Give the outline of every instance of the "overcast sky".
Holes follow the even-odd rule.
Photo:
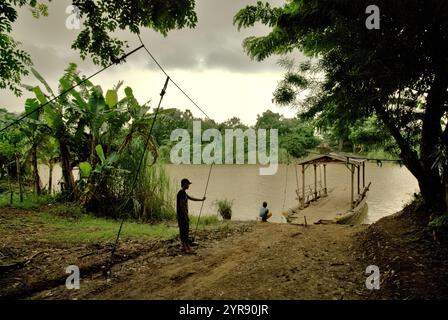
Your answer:
[[[262,62],[251,61],[242,48],[242,40],[247,36],[267,34],[268,29],[260,25],[254,28],[238,31],[232,23],[233,17],[238,10],[257,1],[243,0],[197,0],[196,9],[199,21],[195,29],[173,30],[165,37],[148,29],[142,30],[142,40],[172,77],[207,113],[210,117],[220,122],[237,115],[245,124],[255,124],[257,114],[269,109],[289,117],[293,117],[296,111],[286,108],[280,108],[272,104],[272,93],[283,74],[282,68],[277,65],[278,57],[274,57]],[[70,48],[79,31],[66,29],[65,22],[68,16],[65,11],[71,0],[57,0],[49,3],[49,16],[35,20],[27,8],[20,9],[18,21],[14,25],[13,36],[31,56],[35,67],[47,80],[53,88],[57,88],[57,81],[70,61],[77,63],[81,72],[85,75],[89,75],[101,68],[87,61],[82,61],[79,57],[79,53]],[[150,59],[143,49],[128,58],[127,63],[112,67],[91,80],[107,90],[120,80],[124,80],[124,86],[132,87],[137,98],[141,103],[151,100],[154,107],[157,103],[165,78]],[[196,117],[202,115],[173,85],[169,85],[162,107],[169,108],[190,109]],[[19,99],[7,90],[0,90],[0,106],[12,111],[22,111],[25,99],[32,96],[26,92]],[[121,32],[120,38],[129,42],[130,50],[140,46],[137,37],[129,32]],[[23,82],[27,84],[38,84],[32,77],[26,77]],[[283,4],[283,0],[269,1],[274,5]],[[300,54],[295,54],[295,60],[301,59]]]

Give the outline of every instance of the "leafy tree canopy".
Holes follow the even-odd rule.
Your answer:
[[[83,26],[77,38],[72,45],[73,49],[79,50],[82,58],[91,57],[95,64],[100,64],[104,66],[117,61],[119,57],[123,55],[126,42],[113,36],[114,32],[120,30],[128,30],[133,33],[139,33],[139,28],[150,28],[165,35],[171,30],[187,27],[192,28],[196,26],[195,0],[149,0],[145,1],[125,0],[110,1],[106,0],[73,0],[72,4],[79,8],[79,13]],[[17,8],[27,6],[31,8],[32,14],[35,18],[48,15],[48,4],[34,0],[2,0],[0,4],[0,89],[9,89],[17,95],[21,94],[20,82],[22,77],[28,74],[28,68],[32,63],[30,55],[19,48],[19,43],[15,41],[11,35],[12,25],[17,19]]]
[[[280,9],[259,2],[254,6],[248,6],[236,14],[234,23],[239,27],[251,27],[258,21],[273,28],[267,36],[246,38],[243,45],[252,58],[262,60],[273,54],[283,54],[298,49],[311,57],[318,58],[318,64],[323,76],[318,92],[308,99],[304,111],[317,115],[325,114],[328,119],[343,118],[345,124],[376,114],[394,138],[400,150],[400,155],[404,163],[418,180],[425,203],[438,212],[446,211],[446,185],[448,181],[447,160],[443,159],[448,143],[448,132],[445,124],[448,108],[448,58],[446,54],[448,47],[448,2],[437,0],[400,0],[392,1],[380,0],[375,3],[380,10],[380,30],[369,30],[366,26],[366,8],[370,5],[370,1],[333,0],[289,0]],[[294,90],[286,90],[290,102],[298,98]],[[302,71],[301,76],[307,76]]]

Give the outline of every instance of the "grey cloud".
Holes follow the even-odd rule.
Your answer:
[[[242,43],[247,36],[268,34],[269,29],[261,25],[245,30],[238,31],[233,24],[233,17],[239,10],[247,5],[256,3],[256,1],[245,0],[239,1],[205,0],[197,1],[197,10],[199,21],[195,29],[172,30],[166,38],[150,30],[142,30],[142,38],[145,43],[161,63],[168,68],[177,68],[190,70],[200,68],[200,58],[205,60],[205,67],[210,68],[223,69],[228,71],[245,72],[277,71],[281,71],[277,64],[278,57],[273,57],[262,62],[253,62],[243,50]],[[284,2],[278,0],[272,2],[275,6]],[[131,41],[135,47],[138,42]],[[151,69],[155,66],[150,64]]]
[[[212,0],[199,0],[196,5],[199,21],[196,29],[173,30],[165,37],[148,29],[142,30],[142,37],[145,43],[166,68],[177,68],[189,70],[197,69],[201,58],[206,60],[206,67],[224,69],[231,71],[255,72],[269,70],[278,71],[280,67],[276,65],[277,58],[258,63],[252,62],[248,56],[243,52],[242,41],[246,36],[266,34],[269,29],[261,25],[239,32],[233,24],[233,17],[239,10],[249,4],[255,4],[256,1],[246,0],[234,1]],[[77,34],[77,30],[68,30],[65,26],[65,22],[68,16],[65,12],[66,7],[71,4],[71,0],[57,0],[49,3],[49,16],[38,19],[33,19],[28,9],[22,8],[19,13],[19,18],[14,27],[13,35],[28,47],[35,63],[46,66],[55,63],[59,65],[59,60],[70,61],[80,61],[79,53],[70,48]],[[116,33],[119,38],[128,41],[131,49],[139,45],[136,36],[127,31],[120,31]],[[130,64],[140,64],[147,59],[140,57],[129,59]],[[47,52],[48,56],[42,56],[42,51],[50,47],[54,52]],[[283,0],[270,1],[274,5],[282,4]]]
[[[142,30],[142,39],[150,50],[167,70],[178,69],[189,71],[200,70],[204,68],[225,70],[230,72],[253,73],[269,71],[282,73],[282,69],[277,64],[278,57],[273,57],[262,62],[253,62],[243,51],[242,42],[245,37],[252,35],[262,35],[267,33],[269,29],[261,25],[239,32],[233,24],[233,17],[239,10],[249,4],[255,4],[256,0],[197,0],[197,9],[199,20],[197,27],[193,29],[173,30],[165,37],[151,30]],[[31,55],[36,69],[53,85],[57,85],[57,80],[69,62],[76,62],[84,74],[88,74],[100,68],[92,64],[90,60],[82,61],[78,52],[70,48],[77,35],[77,30],[68,30],[65,26],[65,22],[68,16],[65,12],[66,7],[71,4],[71,0],[54,0],[49,5],[49,16],[37,20],[32,17],[28,9],[20,9],[19,18],[13,29],[13,36],[23,43],[22,47]],[[144,67],[155,69],[155,65],[149,60],[147,55],[142,50],[128,58],[127,64],[131,67]],[[115,34],[121,39],[129,42],[129,50],[136,48],[139,44],[137,37],[127,31],[120,31]],[[0,94],[0,106],[18,101],[10,92],[2,90]],[[281,5],[285,0],[269,1],[274,5]],[[29,83],[33,81],[32,77],[27,77],[22,83]]]

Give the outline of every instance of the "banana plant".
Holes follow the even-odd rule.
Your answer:
[[[64,187],[69,199],[77,198],[76,197],[75,183],[72,170],[72,160],[69,146],[71,142],[70,130],[74,123],[76,123],[76,116],[72,113],[67,112],[69,107],[66,95],[64,95],[53,101],[49,102],[50,99],[55,97],[54,92],[45,80],[36,70],[32,68],[32,72],[36,78],[45,88],[46,92],[44,93],[40,86],[29,86],[25,85],[24,87],[35,94],[37,100],[40,104],[40,106],[45,105],[43,109],[44,114],[43,116],[45,123],[50,130],[52,135],[56,138],[59,144],[59,153],[64,181]],[[74,71],[71,65],[66,71],[60,81],[70,75]],[[59,92],[64,91],[60,85]]]
[[[83,205],[88,203],[98,190],[98,184],[102,184],[103,190],[108,188],[108,186],[103,184],[105,178],[116,176],[121,173],[128,173],[130,171],[120,168],[119,159],[119,155],[115,152],[106,157],[102,145],[97,145],[95,148],[96,155],[98,156],[99,162],[94,165],[87,161],[79,163],[80,175],[80,180],[79,184],[81,192],[80,201]]]
[[[25,105],[25,112],[27,115],[22,122],[19,128],[23,133],[27,140],[29,145],[29,150],[27,158],[31,158],[31,164],[33,177],[34,191],[37,195],[41,195],[41,185],[38,168],[38,150],[43,144],[48,133],[47,128],[41,120],[41,112],[39,108],[40,105],[37,99],[27,99]]]
[[[55,138],[47,136],[39,149],[38,155],[41,162],[49,167],[49,171],[48,188],[48,192],[51,196],[52,193],[53,179],[52,180],[54,167],[60,160],[60,155],[59,146]]]

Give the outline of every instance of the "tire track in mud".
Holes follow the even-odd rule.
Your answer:
[[[24,299],[44,291],[63,286],[65,287],[65,284],[68,274],[61,273],[57,275],[53,275],[53,277],[36,281],[30,284],[26,284],[25,287],[18,288],[14,290],[10,290],[5,294],[0,295],[0,299],[5,300]],[[80,273],[84,276],[88,276],[99,273],[104,273],[110,254],[109,250],[107,248],[103,248],[103,250],[99,250],[98,256],[101,256],[96,263],[80,266]],[[137,251],[130,251],[120,252],[116,254],[114,264],[120,264],[137,258],[140,256],[157,248],[163,246],[163,241],[153,241],[152,245],[146,250],[141,252]],[[14,279],[19,279],[15,275],[20,273],[20,269],[5,273],[8,277],[15,277]],[[77,259],[81,260],[84,256],[82,256]],[[94,255],[94,253],[90,253],[87,255]],[[171,242],[169,239],[165,242]]]

